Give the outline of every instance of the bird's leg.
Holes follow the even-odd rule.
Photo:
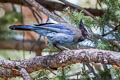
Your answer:
[[[54,44],[55,47],[61,51],[63,51],[63,49],[66,50],[70,50],[70,49],[60,45]]]
[[[77,45],[77,49],[80,49],[80,45],[78,43]]]
[[[61,51],[64,51],[62,49],[55,44],[52,45]]]
[[[65,50],[71,50],[69,48],[59,45],[59,47],[64,49]]]

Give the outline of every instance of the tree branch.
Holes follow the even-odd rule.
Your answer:
[[[120,50],[120,42],[110,39],[108,41],[113,45],[119,48]]]
[[[64,3],[69,6],[73,7],[84,12],[86,15],[90,16],[94,19],[97,20],[97,18],[89,12],[83,8],[82,8],[79,6],[71,3],[65,0],[58,0]]]
[[[119,25],[115,26],[116,27],[112,30],[102,35],[103,36],[105,36],[119,29],[117,28],[120,27],[120,23]]]
[[[9,3],[18,4],[22,4],[23,5],[22,1],[20,0],[0,0],[1,3]]]
[[[31,80],[30,76],[27,71],[23,68],[21,68],[20,73],[23,77],[24,79],[25,80]]]
[[[106,39],[100,35],[98,35],[94,34],[94,36],[102,40],[106,41],[120,49],[120,43],[117,41],[110,39]]]
[[[30,51],[30,50],[33,51],[38,51],[43,49],[47,46],[46,45],[44,40],[37,41],[33,40],[24,40],[24,42],[23,44],[23,40],[2,40],[0,41],[0,45],[3,45],[1,46],[0,47],[0,49],[15,50],[23,50]],[[33,44],[35,44],[37,45],[33,47],[35,48],[32,48]],[[24,48],[23,46],[24,45]],[[33,50],[31,50],[31,49],[32,49]]]
[[[89,63],[85,63],[89,70],[96,76],[97,80],[101,80],[101,76],[100,76],[96,73],[94,69]]]
[[[43,6],[51,11],[57,10],[58,11],[62,11],[65,9],[63,8],[71,7],[69,8],[74,9],[80,11],[83,9],[87,11],[95,16],[101,16],[105,13],[103,12],[105,11],[97,9],[85,8],[81,8],[80,6],[68,5],[57,2],[51,1],[46,1],[36,0],[39,4],[43,5]],[[51,6],[52,5],[54,6]]]
[[[70,7],[72,9],[77,9],[78,11],[82,11],[80,9],[67,5],[57,2],[44,0],[36,0],[37,2],[46,8],[51,11],[57,10],[58,11],[62,11],[65,9],[63,8]],[[101,16],[105,13],[104,12],[103,10],[95,9],[87,8],[83,8],[95,16]],[[24,5],[24,3],[20,0],[0,0],[0,2],[5,3],[11,3],[15,4]],[[51,7],[51,5],[52,5],[52,6]]]
[[[87,63],[92,62],[99,63],[108,64],[120,66],[120,52],[116,52],[103,50],[93,49],[83,49],[79,50],[70,50],[66,51],[68,50],[59,53],[59,54],[52,55],[42,56],[37,57],[25,60],[16,61],[4,60],[0,59],[0,66],[6,68],[13,70],[15,73],[15,70],[18,74],[17,74],[13,76],[19,75],[19,74],[17,70],[18,70],[19,66],[21,68],[23,68],[29,72],[27,73],[30,73],[34,71],[42,69],[55,68],[63,67],[67,65],[71,65],[72,64],[85,62]],[[0,76],[4,77],[5,76],[9,77],[7,76],[11,76],[10,77],[14,75],[12,75],[8,74],[10,75],[0,75]],[[2,74],[1,72],[0,74]]]

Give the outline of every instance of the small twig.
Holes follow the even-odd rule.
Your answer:
[[[50,17],[56,21],[64,23],[65,23],[67,22],[63,19],[57,16],[53,13],[52,13],[41,5],[37,2],[34,0],[26,0],[29,4],[33,5],[37,10],[42,11],[42,12]]]
[[[27,71],[23,68],[21,68],[20,71],[20,73],[24,79],[25,80],[31,80],[30,76]]]
[[[108,42],[120,49],[120,42],[110,39],[106,41],[108,41]]]
[[[117,30],[118,30],[118,28],[120,25],[120,24],[118,25],[112,30],[102,35],[103,36],[105,36]]]
[[[30,9],[31,11],[38,24],[41,22],[38,20],[40,19],[42,22],[42,18],[40,16],[39,19],[38,18],[37,17],[38,13],[31,8]]]
[[[85,63],[86,65],[92,73],[96,76],[97,80],[101,80],[101,77],[95,72],[93,68],[89,63]]]
[[[52,71],[52,68],[51,70],[48,66],[47,68],[48,70],[55,75],[58,76],[57,74]]]
[[[32,13],[35,18],[38,24],[39,22],[40,24],[39,20],[40,19],[42,22],[42,19],[38,12],[33,9],[31,5],[27,2],[23,0],[24,6],[25,4],[28,8],[29,6],[29,8],[32,12]],[[38,16],[40,18],[38,20],[37,16]]]
[[[98,0],[97,1],[100,7],[102,7],[101,2],[102,1]]]
[[[110,39],[105,39],[103,36],[94,34],[94,36],[104,41],[106,41],[120,49],[120,43],[117,41]]]
[[[66,80],[65,79],[64,67],[62,67],[62,80]]]

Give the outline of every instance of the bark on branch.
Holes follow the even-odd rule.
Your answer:
[[[15,72],[13,73],[15,74],[9,72],[9,75],[5,74],[7,75],[0,75],[0,76],[4,77],[5,76],[10,77],[14,77],[20,74],[19,73],[18,67],[23,68],[30,73],[34,71],[42,69],[55,68],[62,67],[64,66],[73,64],[78,63],[87,62],[85,63],[93,62],[97,63],[108,64],[120,66],[120,52],[116,52],[103,50],[93,49],[82,49],[80,50],[68,50],[67,52],[67,50],[54,55],[41,56],[25,60],[16,61],[4,60],[0,59],[0,66],[5,68],[10,69]],[[0,72],[0,74],[4,74],[2,73]]]
[[[25,80],[31,80],[30,76],[27,71],[23,68],[21,68],[20,73],[24,79]]]

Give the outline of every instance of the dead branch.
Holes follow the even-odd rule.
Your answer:
[[[28,73],[42,69],[55,68],[63,67],[67,65],[71,65],[72,64],[85,62],[87,63],[92,62],[99,63],[108,64],[120,66],[120,52],[116,52],[103,50],[93,49],[83,49],[79,50],[68,50],[68,51],[66,50],[57,54],[53,55],[41,56],[25,60],[15,61],[8,60],[4,60],[0,59],[0,66],[7,69],[11,69],[14,73],[15,71],[14,75],[10,75],[13,74],[12,72],[7,75],[8,74],[4,75],[0,75],[0,76],[5,77],[5,76],[10,77],[14,77],[19,75],[19,67],[22,68],[23,68],[28,71]],[[0,74],[5,74],[1,72]],[[16,73],[18,74],[15,74]]]
[[[80,9],[67,5],[57,2],[44,0],[36,0],[37,2],[46,8],[51,11],[57,10],[58,11],[62,11],[65,9],[63,8],[70,7],[72,9],[77,9],[75,10],[82,11]],[[105,13],[104,12],[103,10],[95,9],[87,8],[83,8],[95,16],[101,16]],[[24,3],[20,0],[0,0],[0,2],[5,3],[11,3],[15,4],[24,5]],[[52,5],[52,6],[51,7],[51,5]]]
[[[30,51],[30,50],[33,51],[38,51],[44,49],[46,46],[45,41],[41,39],[40,41],[30,40],[24,40],[24,43],[23,40],[2,40],[0,41],[0,45],[3,45],[1,46],[0,47],[0,49],[15,50],[23,50]],[[35,48],[32,48],[33,44],[37,45],[35,46],[33,47]],[[23,46],[24,44],[24,48]],[[32,49],[33,50],[31,50],[31,49]]]
[[[23,68],[21,68],[20,73],[24,79],[25,80],[31,80],[30,76],[27,71]]]

